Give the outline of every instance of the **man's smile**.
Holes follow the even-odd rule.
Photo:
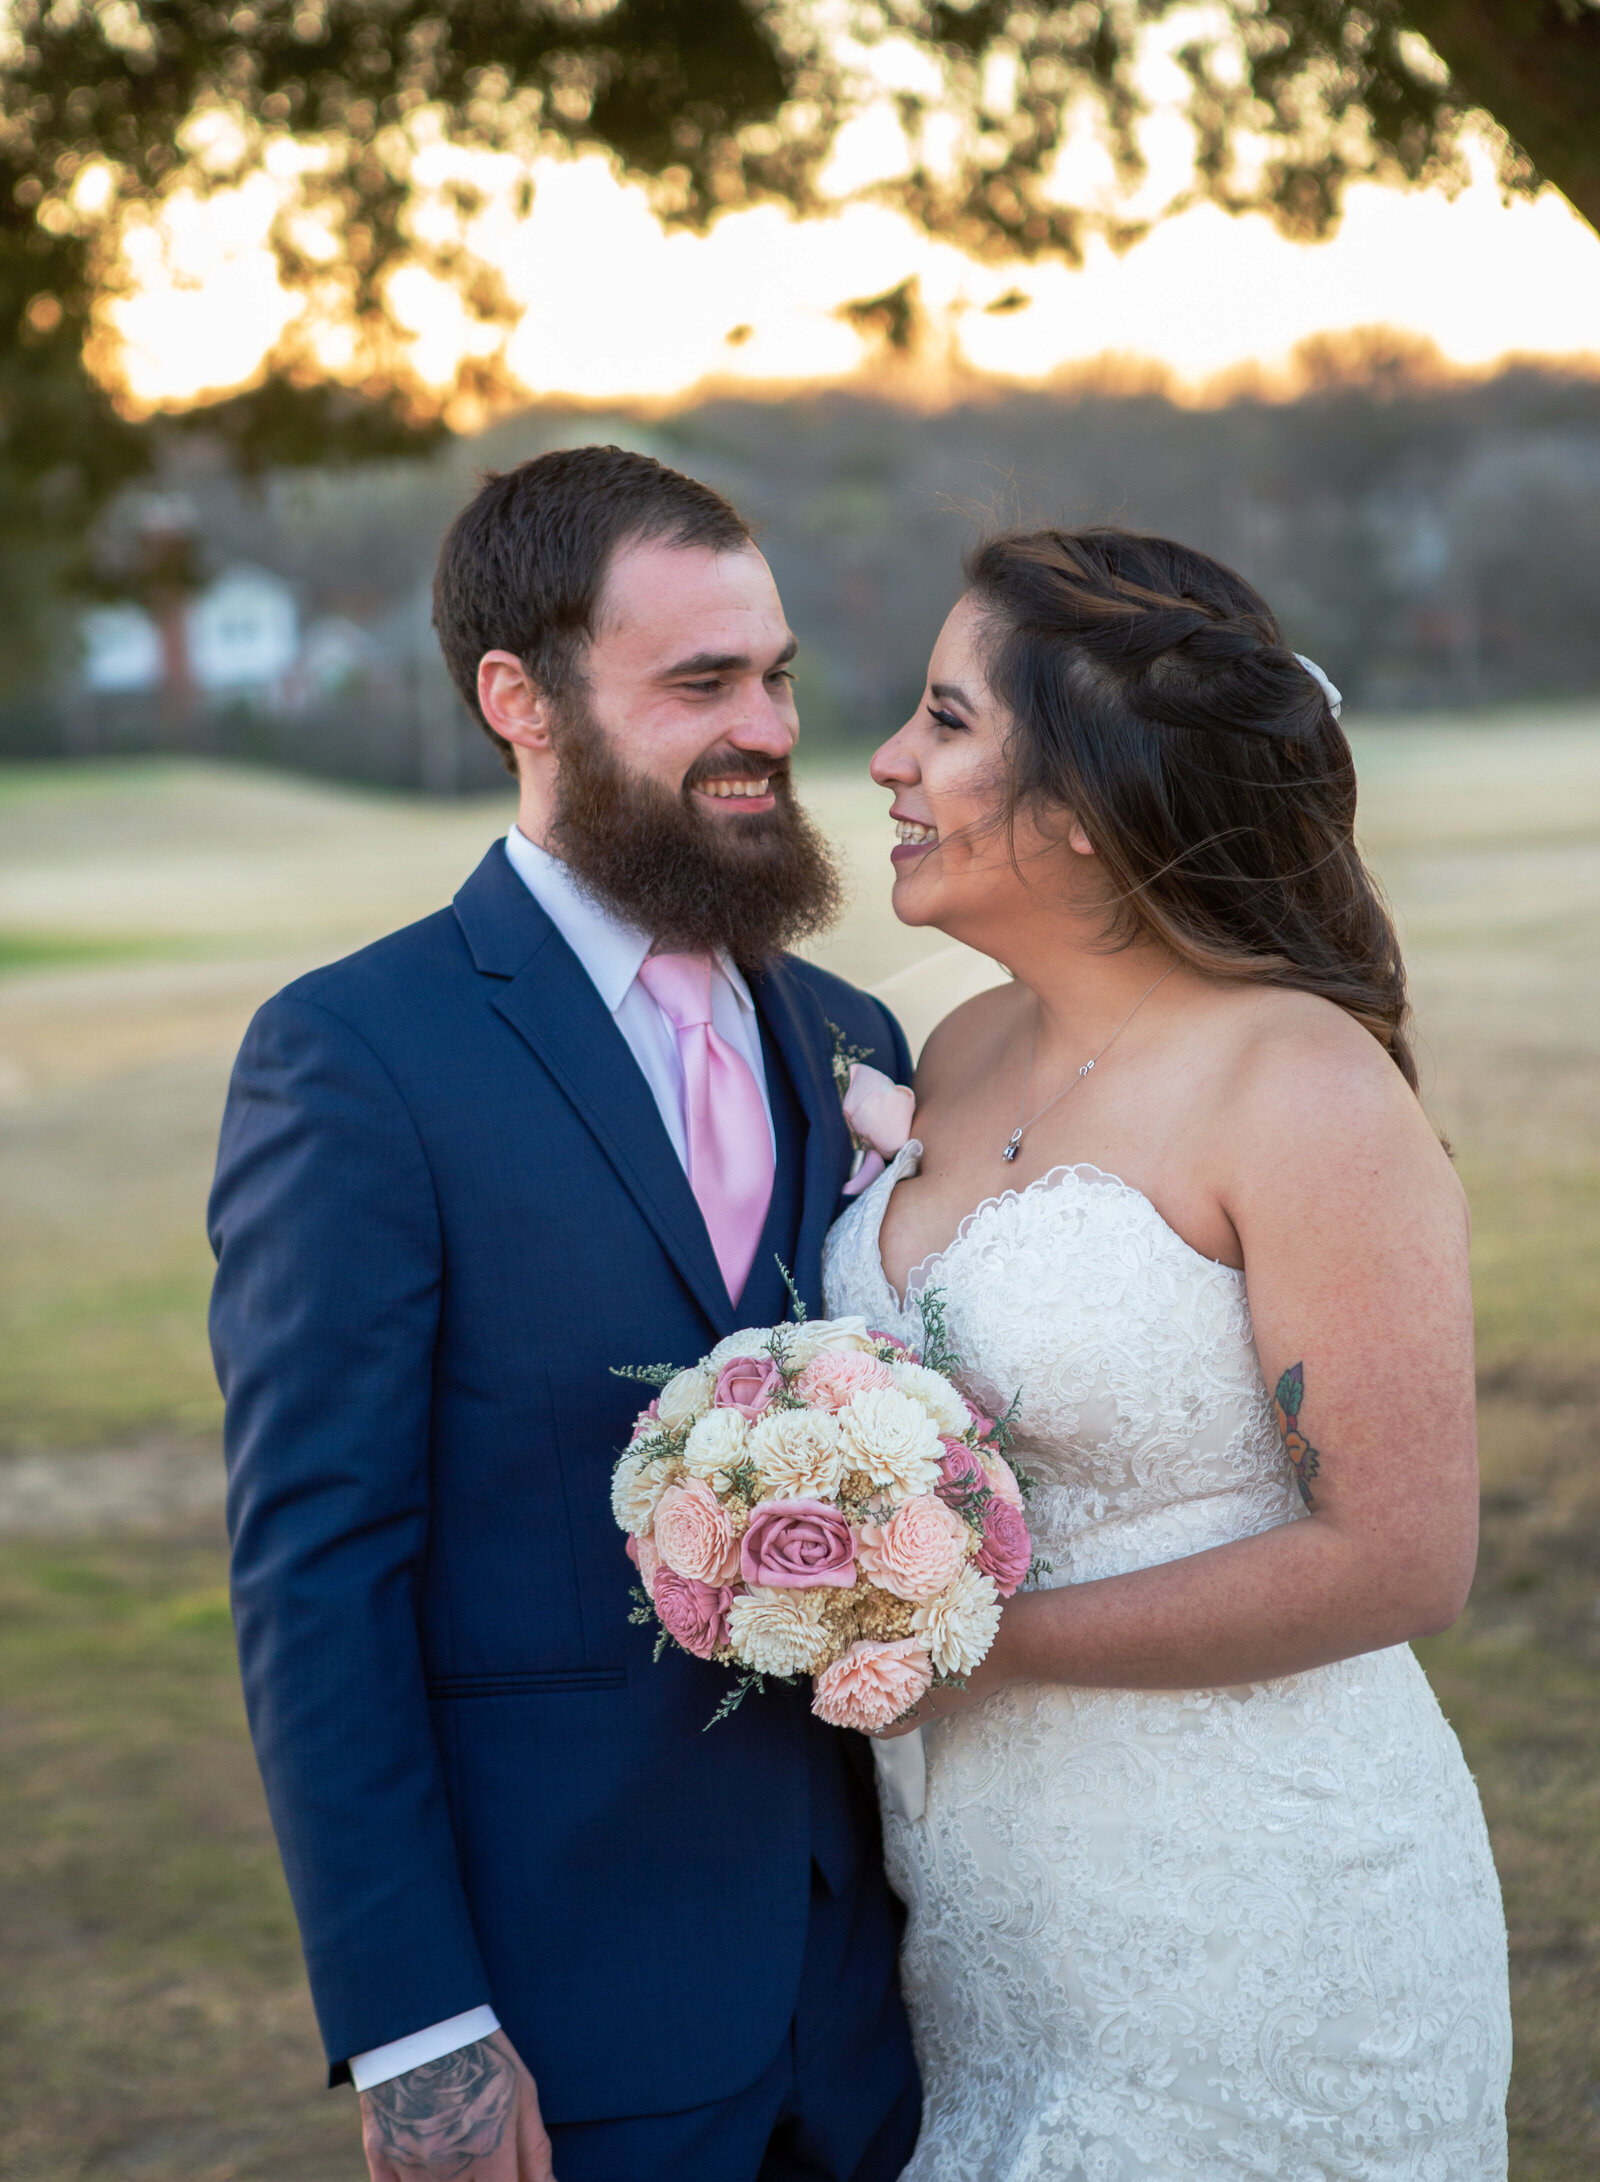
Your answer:
[[[770,790],[770,776],[735,775],[709,779],[696,784],[691,793],[717,803],[739,802],[745,812],[765,811],[774,807],[775,799]]]

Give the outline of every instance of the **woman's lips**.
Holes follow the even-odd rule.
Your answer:
[[[919,821],[896,817],[897,841],[891,852],[891,861],[897,866],[910,865],[937,844],[937,829]]]

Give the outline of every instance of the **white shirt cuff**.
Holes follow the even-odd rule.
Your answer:
[[[350,2057],[351,2078],[358,2092],[367,2090],[491,2035],[501,2026],[493,2008],[485,2004],[374,2049]]]

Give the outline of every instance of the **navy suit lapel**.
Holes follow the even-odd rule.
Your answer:
[[[720,1336],[733,1330],[737,1320],[701,1213],[639,1066],[585,970],[515,873],[498,842],[455,899],[456,912],[479,972],[501,981],[490,1002],[529,1045],[583,1120]]]
[[[822,1309],[820,1271],[822,1246],[850,1166],[851,1143],[832,1069],[832,1037],[819,1003],[781,959],[750,981],[753,999],[771,1037],[780,1050],[807,1120],[802,1205],[792,1272],[809,1312],[819,1316]]]

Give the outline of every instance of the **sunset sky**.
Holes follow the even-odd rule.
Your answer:
[[[1337,236],[1319,247],[1289,244],[1261,216],[1235,220],[1206,208],[1165,220],[1123,258],[1092,244],[1085,265],[978,265],[881,207],[853,201],[827,217],[798,220],[776,206],[725,215],[703,236],[662,231],[639,189],[621,184],[601,157],[539,161],[532,213],[514,218],[508,188],[492,192],[474,246],[501,269],[521,313],[506,360],[529,397],[670,398],[707,381],[755,389],[844,379],[861,369],[869,348],[837,308],[916,275],[946,364],[1024,383],[1105,355],[1155,359],[1191,388],[1246,362],[1271,368],[1314,332],[1384,324],[1428,336],[1456,364],[1478,367],[1510,352],[1600,359],[1600,238],[1554,193],[1503,204],[1486,156],[1475,157],[1472,183],[1457,197],[1356,187]],[[266,174],[203,205],[183,198],[129,240],[134,291],[113,307],[126,386],[141,405],[187,400],[246,380],[296,308],[279,286],[266,239],[279,188]],[[447,384],[475,337],[453,295],[419,273],[403,282],[396,303],[417,332],[416,365],[427,380]],[[873,170],[871,132],[841,147],[839,193]],[[997,315],[984,307],[1019,289],[1028,304]],[[463,157],[440,146],[433,170],[442,181]]]

